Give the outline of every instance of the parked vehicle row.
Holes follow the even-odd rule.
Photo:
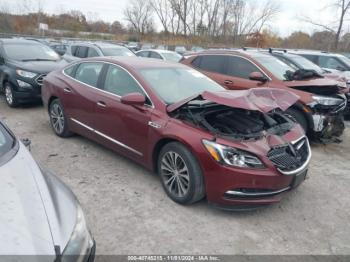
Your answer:
[[[211,204],[224,209],[249,209],[280,202],[284,195],[301,185],[307,176],[312,154],[309,142],[309,137],[324,142],[338,140],[345,128],[343,117],[348,105],[349,90],[344,79],[317,66],[305,58],[290,52],[275,50],[214,50],[204,51],[199,48],[192,53],[187,53],[183,59],[175,52],[153,49],[149,46],[135,54],[124,46],[106,43],[75,42],[67,45],[65,54],[61,57],[45,44],[29,40],[1,39],[0,44],[0,90],[4,92],[7,104],[13,108],[23,102],[42,99],[53,131],[58,137],[67,138],[75,134],[84,136],[131,159],[159,175],[161,184],[169,198],[179,204],[188,205],[199,201],[204,198]],[[28,234],[30,240],[21,242],[21,249],[24,254],[35,254],[39,250],[57,260],[70,256],[81,261],[93,261],[95,246],[93,238],[86,224],[83,212],[73,193],[54,176],[41,170],[30,156],[26,147],[0,122],[0,171],[6,175],[3,184],[2,199],[13,198],[36,207],[35,215],[25,206],[10,201],[14,208],[3,207],[2,214],[13,219],[1,225],[3,232],[20,225],[24,219],[31,221],[32,228],[22,227],[20,234]],[[0,252],[17,252],[13,242],[0,247]],[[11,181],[15,181],[15,187],[11,186]],[[186,51],[180,47],[177,52]]]

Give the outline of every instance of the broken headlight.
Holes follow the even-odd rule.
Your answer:
[[[318,104],[320,105],[327,106],[336,106],[342,103],[344,100],[340,98],[336,98],[327,96],[313,95],[312,97],[314,101],[311,104],[310,102],[310,106],[314,106]]]
[[[259,158],[252,154],[239,149],[219,144],[212,141],[207,140],[203,140],[203,143],[209,153],[217,162],[231,166],[245,168],[260,168],[260,169],[265,167],[263,163],[259,159]]]

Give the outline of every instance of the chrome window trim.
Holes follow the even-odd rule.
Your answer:
[[[95,129],[73,118],[70,118],[72,121],[81,126],[87,129],[92,132],[93,132],[102,137],[124,148],[140,156],[142,156],[144,155],[140,152],[124,144],[119,141],[114,139]]]
[[[273,81],[272,80],[264,70],[254,62],[243,56],[234,54],[201,54],[197,55],[188,56],[190,57],[194,56],[198,57],[205,56],[227,56],[238,57],[243,59],[249,62],[258,68],[269,80],[269,81]],[[246,79],[244,78],[238,77],[236,76],[232,76],[231,77],[241,78],[242,79]],[[209,72],[211,72],[200,68],[197,68],[205,71]],[[218,73],[218,74],[225,75],[225,74]],[[253,80],[247,79],[245,80],[249,80],[251,81]],[[192,64],[192,63],[194,60],[190,63]],[[213,72],[211,73],[215,73],[217,72]],[[198,67],[194,67],[196,68]]]
[[[75,62],[69,66],[62,69],[62,74],[71,79],[79,83],[94,89],[102,92],[103,93],[111,95],[117,97],[120,101],[121,96],[98,88],[85,83],[78,80],[66,74],[65,71],[66,69],[74,66],[78,64],[87,63],[99,63],[111,65],[116,66],[124,70],[128,73],[137,84],[144,93],[151,103],[151,105],[149,105],[145,104],[145,105],[154,109],[155,107],[153,102],[146,91],[145,90],[139,82],[128,70],[121,66],[110,62],[100,61],[77,61]]]

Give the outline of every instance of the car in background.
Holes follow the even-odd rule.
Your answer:
[[[158,173],[165,192],[174,201],[181,204],[192,204],[206,197],[209,202],[223,207],[250,208],[279,202],[283,194],[299,186],[305,180],[311,156],[309,142],[300,126],[282,112],[295,103],[299,98],[294,94],[278,89],[258,89],[233,92],[227,90],[196,70],[179,63],[171,63],[158,60],[143,59],[128,57],[105,57],[85,60],[69,65],[64,69],[53,72],[45,79],[43,100],[48,112],[53,131],[60,137],[68,137],[74,133],[80,134],[130,158],[145,167]]]
[[[140,50],[145,50],[154,49],[155,45],[150,43],[144,43],[143,45],[142,43]]]
[[[300,69],[303,70],[311,70],[322,76],[337,80],[346,82],[346,84],[350,84],[350,78],[346,78],[346,77],[343,72],[336,70],[329,71],[320,67],[306,58],[302,56],[291,53],[290,53],[286,50],[281,50],[271,49],[271,47],[268,51],[270,54],[292,67],[296,70]]]
[[[69,46],[66,52],[63,57],[66,61],[71,62],[79,60],[85,58],[95,57],[108,56],[135,56],[135,54],[127,48],[123,46],[103,42],[99,43],[98,42],[94,43],[87,43],[74,43]]]
[[[61,56],[63,56],[66,52],[68,48],[68,46],[70,45],[61,43],[53,42],[55,43],[50,43],[50,45],[49,45],[55,52]]]
[[[126,46],[128,49],[134,52],[136,52],[140,50],[139,45],[139,43],[137,42],[129,42]]]
[[[313,73],[306,73],[302,71],[294,69],[275,57],[260,51],[236,50],[231,51],[225,50],[213,51],[189,54],[181,63],[191,66],[205,74],[229,90],[239,90],[252,88],[265,87],[284,89],[294,93],[300,97],[299,102],[294,105],[285,112],[291,116],[302,126],[307,134],[312,137],[323,142],[338,141],[345,128],[343,115],[346,110],[349,90],[346,86],[345,83],[317,76]]]
[[[9,257],[14,261],[27,261],[29,256],[40,257],[46,261],[94,261],[95,243],[87,225],[81,206],[73,193],[61,180],[49,172],[43,170],[34,160],[22,142],[14,136],[12,132],[0,121],[0,196],[1,200],[0,211],[0,243],[0,255]]]
[[[64,66],[68,63],[62,59],[56,52],[49,47],[38,42],[30,40],[16,39],[0,39],[0,91],[5,94],[7,104],[11,107],[15,107],[23,103],[41,101],[41,87],[45,76],[50,72]]]
[[[340,71],[345,73],[343,74],[350,79],[350,59],[345,56],[341,54],[338,54],[318,51],[298,50],[292,50],[294,51],[290,51],[290,53],[296,54],[304,57],[322,68],[323,68],[332,72],[336,71]]]
[[[176,46],[174,50],[176,52],[181,55],[184,55],[187,51],[186,47],[184,46]]]
[[[201,52],[205,50],[203,47],[198,46],[194,46],[191,48],[191,52]]]
[[[172,51],[151,49],[152,50],[141,50],[137,52],[136,51],[136,56],[146,58],[151,58],[163,60],[173,62],[179,62],[182,58],[182,56],[177,53]]]

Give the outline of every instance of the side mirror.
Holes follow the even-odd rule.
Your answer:
[[[139,93],[129,93],[131,94],[127,94],[121,97],[121,103],[126,105],[135,106],[140,106],[144,105],[146,101],[146,97],[143,95]]]
[[[268,78],[265,76],[260,72],[253,72],[249,75],[249,79],[253,81],[258,81],[264,83],[268,81]]]

